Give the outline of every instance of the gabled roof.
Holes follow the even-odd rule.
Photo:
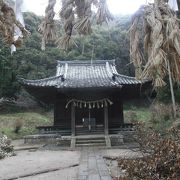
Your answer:
[[[65,88],[89,88],[110,87],[116,87],[120,88],[124,85],[131,85],[140,84],[143,82],[138,80],[137,80],[133,77],[126,76],[119,74],[118,73],[115,66],[115,60],[101,60],[85,61],[75,60],[73,61],[58,61],[58,63],[55,76],[43,79],[35,80],[31,80],[21,79],[21,83],[28,86],[42,87],[46,87]]]

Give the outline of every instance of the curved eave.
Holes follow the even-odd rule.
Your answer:
[[[142,80],[144,81],[136,80],[135,78],[122,75],[118,74],[114,74],[112,78],[104,78],[106,79],[101,78],[100,80],[94,79],[92,79],[88,82],[85,78],[84,82],[82,79],[80,82],[76,79],[66,79],[62,80],[62,76],[53,76],[53,77],[36,80],[32,80],[22,79],[24,78],[19,79],[20,84],[21,84],[24,86],[44,87],[54,87],[60,89],[60,88],[64,89],[69,88],[109,88],[120,88],[123,86],[129,86],[141,84],[141,85],[147,82],[150,82],[147,80]]]
[[[41,87],[53,87],[57,86],[57,80],[58,82],[60,78],[62,78],[61,74],[60,76],[55,76],[47,78],[35,80],[29,80],[22,78],[19,79],[20,84],[28,86]]]
[[[149,81],[144,82],[146,83],[133,84],[123,85],[115,87],[99,87],[83,88],[85,87],[77,88],[69,88],[71,87],[63,88],[59,88],[52,86],[35,86],[31,84],[23,84],[21,83],[28,93],[32,95],[39,100],[45,103],[54,103],[57,97],[57,94],[61,94],[61,98],[74,96],[88,98],[97,97],[110,95],[114,96],[121,97],[124,99],[130,99],[138,97],[138,96],[146,90],[150,88],[151,88],[151,82]]]

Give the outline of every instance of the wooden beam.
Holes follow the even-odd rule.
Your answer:
[[[71,135],[74,136],[75,136],[75,107],[73,103],[71,103]]]
[[[108,107],[106,106],[104,106],[104,129],[105,127],[104,132],[105,130],[105,135],[108,135],[109,131],[108,130]]]

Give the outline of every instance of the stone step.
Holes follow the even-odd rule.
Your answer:
[[[104,131],[104,129],[90,129],[92,130],[86,129],[76,129],[76,131],[81,132],[88,131],[92,132],[99,131]]]
[[[104,134],[104,131],[84,131],[82,132],[76,132],[76,135],[90,135],[95,134],[93,135],[98,134]]]
[[[80,140],[76,140],[76,144],[80,144],[93,143],[105,143],[105,139],[87,139],[89,140],[83,139],[78,139]]]
[[[101,127],[91,127],[92,130],[103,130],[105,128]],[[85,128],[75,128],[78,130],[85,130],[89,128],[87,127]]]
[[[85,136],[76,137],[76,141],[81,140],[87,140],[85,141],[92,140],[105,140],[105,139],[104,135],[103,137],[100,136],[99,138],[97,134],[97,138],[96,135],[92,136],[91,135],[89,136],[87,135]]]
[[[76,134],[104,134],[104,131],[76,131]]]
[[[91,127],[91,131],[104,131],[104,128],[98,127],[100,128],[95,128]],[[87,128],[76,128],[76,131],[89,131],[89,129]]]
[[[76,138],[76,147],[87,146],[106,146],[106,144],[105,137],[99,136],[87,136],[83,137],[84,136]]]
[[[104,133],[104,131],[77,131],[75,132],[79,134],[82,133],[89,133],[91,134],[96,133]]]
[[[105,141],[104,143],[89,143],[83,144],[85,143],[81,144],[76,144],[76,147],[82,147],[83,145],[83,147],[96,146],[106,146],[106,145]]]

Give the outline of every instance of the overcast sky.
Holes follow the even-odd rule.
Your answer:
[[[123,14],[123,15],[127,14],[131,14],[135,12],[141,5],[146,3],[148,2],[152,2],[152,0],[107,0],[108,5],[110,10],[112,14],[116,15],[119,14]],[[24,0],[25,8],[26,11],[31,11],[37,14],[38,15],[44,15],[44,12],[46,7],[48,3],[48,0]],[[60,0],[57,0],[57,3],[55,9],[56,13],[58,13],[60,9]]]

